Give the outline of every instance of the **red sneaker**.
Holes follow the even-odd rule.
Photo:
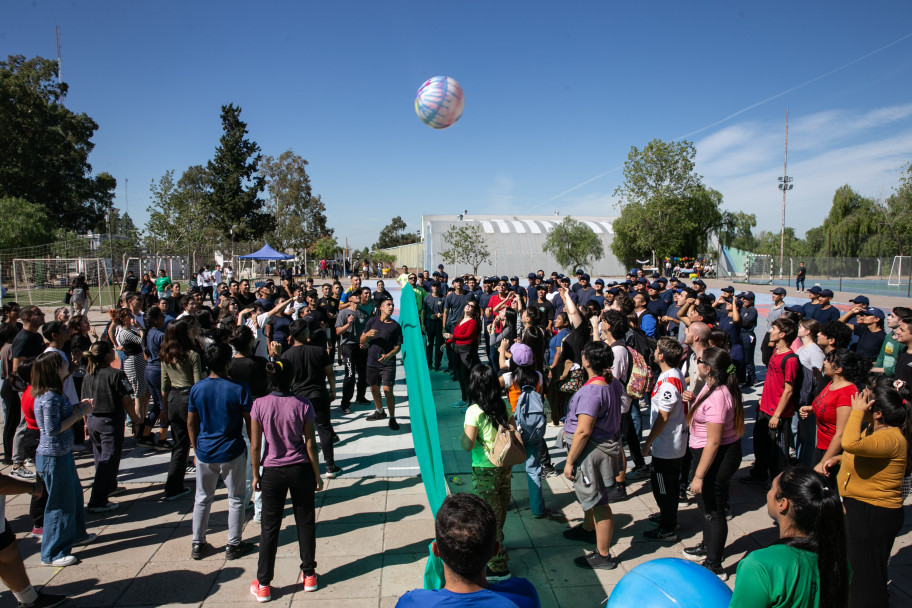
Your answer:
[[[309,592],[316,591],[318,586],[317,583],[317,578],[315,572],[313,575],[305,576],[302,572],[299,576],[297,583],[298,585],[302,585],[305,592]]]
[[[261,586],[256,579],[250,584],[250,593],[256,598],[258,602],[267,602],[271,600],[271,590],[269,585]]]

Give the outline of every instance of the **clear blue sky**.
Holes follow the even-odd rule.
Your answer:
[[[337,2],[70,2],[1,0],[0,55],[55,56],[55,22],[62,30],[63,79],[70,85],[67,107],[87,113],[100,124],[91,161],[95,171],[108,171],[118,179],[116,206],[127,209],[140,227],[146,222],[150,183],[171,168],[178,174],[211,158],[220,136],[219,106],[240,104],[251,136],[268,156],[290,148],[308,160],[313,186],[327,204],[329,223],[351,246],[369,246],[392,216],[400,215],[416,230],[422,213],[544,213],[617,215],[612,193],[622,179],[621,167],[631,146],[686,136],[696,143],[698,169],[708,185],[722,191],[726,208],[756,213],[759,229],[779,231],[781,198],[776,179],[782,172],[785,110],[790,107],[789,170],[796,184],[788,199],[787,222],[801,232],[822,222],[836,188],[847,182],[867,196],[888,196],[912,153],[912,3],[889,0],[817,2],[669,1],[647,2]],[[462,83],[466,97],[465,115],[454,127],[438,132],[423,125],[414,113],[413,98],[424,79],[447,74]]]

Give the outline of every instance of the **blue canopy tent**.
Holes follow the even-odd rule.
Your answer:
[[[238,260],[276,261],[295,260],[295,255],[288,255],[277,251],[267,244],[265,244],[260,250],[246,255],[238,256]],[[239,271],[239,276],[243,276],[240,268]]]

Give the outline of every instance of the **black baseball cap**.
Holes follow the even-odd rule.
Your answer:
[[[584,280],[589,281],[590,279],[590,275],[583,273],[585,274],[583,274],[579,276],[579,280]]]
[[[727,286],[721,289],[722,292],[733,293],[734,293],[735,289],[730,285]]]
[[[772,290],[771,289],[771,293],[778,295],[782,295],[783,296],[787,294],[787,292],[784,288],[780,287],[778,287]]]
[[[594,284],[598,284],[602,285],[606,284],[604,282],[601,278],[599,278],[594,281]]]
[[[866,307],[870,306],[870,301],[868,297],[863,295],[860,295],[849,301],[852,303],[864,305]]]
[[[787,306],[785,310],[794,313],[804,316],[804,308],[800,305],[790,305],[792,306]]]
[[[827,297],[832,298],[834,295],[833,291],[829,289],[822,289],[819,294],[820,297]]]
[[[813,286],[807,290],[810,293],[819,294],[822,292],[822,288],[817,285]]]
[[[662,289],[662,285],[657,282],[653,282],[647,286],[649,287],[647,288],[659,291],[663,290]]]
[[[527,276],[528,279],[533,279],[537,278],[538,275],[535,273],[529,273]]]
[[[700,285],[705,287],[706,283],[701,280],[703,279],[697,279],[693,281],[694,286],[695,285]]]

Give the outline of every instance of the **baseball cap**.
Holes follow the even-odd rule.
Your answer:
[[[693,281],[694,286],[695,285],[700,285],[705,287],[706,283],[701,280],[703,279],[697,279]]]
[[[730,285],[727,286],[721,289],[722,292],[733,293],[734,293],[735,289]]]
[[[541,283],[536,286],[536,290],[548,291],[547,290],[547,286],[544,281],[543,283]],[[551,281],[546,281],[549,282]]]
[[[518,366],[530,365],[533,361],[533,356],[531,348],[524,344],[516,343],[511,346],[510,351],[513,360]]]
[[[656,282],[660,283],[660,284],[664,285],[668,283],[668,279],[667,279],[664,277],[659,277]]]
[[[755,300],[755,296],[754,292],[750,291],[746,292],[744,292],[740,294],[739,293],[739,297],[753,301]]]
[[[804,316],[804,308],[800,305],[790,305],[792,306],[787,306],[785,310],[794,313]]]
[[[817,285],[813,286],[807,290],[810,293],[819,294],[822,292],[822,288]]]
[[[885,318],[885,314],[881,309],[874,307],[868,307],[865,311],[864,310],[865,314],[874,316],[882,320]]]
[[[618,295],[619,291],[620,290],[616,287],[612,287],[606,291],[609,293],[613,295]]]
[[[771,293],[778,295],[783,295],[783,296],[787,294],[787,292],[784,288],[780,287],[774,288],[776,289],[771,290]]]
[[[662,290],[662,285],[657,282],[653,282],[647,286],[649,289],[660,290],[658,291]]]
[[[579,275],[584,274],[584,270],[582,268],[578,268],[575,273],[575,274]]]
[[[508,282],[509,280],[508,276],[504,275],[500,277],[499,280],[504,282]]]
[[[528,279],[533,279],[537,278],[537,274],[533,273],[529,273],[527,276]]]
[[[583,273],[585,274],[580,275],[579,278],[580,280],[584,280],[589,281],[590,279],[590,275]]]
[[[819,294],[819,296],[832,298],[834,295],[833,291],[829,289],[822,289]]]
[[[867,307],[871,306],[870,305],[870,301],[868,297],[863,295],[860,295],[849,301],[852,303],[865,305],[863,306]]]
[[[644,277],[641,277],[637,279],[636,282],[644,284],[648,284],[648,280]]]
[[[594,284],[598,284],[603,285],[605,284],[603,280],[604,279],[599,278],[594,281]]]
[[[518,276],[514,276],[509,279],[512,281],[517,281],[519,280]]]

